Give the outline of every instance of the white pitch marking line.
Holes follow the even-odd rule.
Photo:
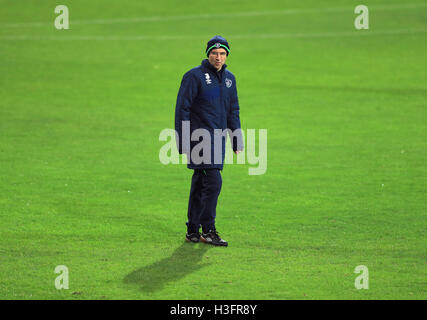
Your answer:
[[[426,33],[427,29],[393,29],[391,30],[380,30],[376,31],[368,30],[359,31],[337,32],[298,33],[288,33],[266,34],[229,35],[229,38],[234,40],[243,39],[270,39],[293,38],[326,38],[331,37],[364,36],[394,35],[403,34],[413,34]],[[145,35],[126,36],[47,36],[16,35],[18,36],[0,36],[0,41],[15,40],[36,40],[59,41],[142,41],[146,40],[153,41],[167,41],[189,39],[204,39],[208,36],[185,35],[177,36],[143,36]]]
[[[334,8],[319,8],[297,9],[275,10],[265,11],[243,12],[220,14],[204,14],[169,16],[156,16],[146,17],[124,18],[104,19],[80,20],[70,21],[70,24],[74,25],[107,24],[130,23],[162,22],[181,20],[211,19],[218,18],[247,17],[279,15],[305,14],[310,13],[342,12],[349,12],[353,13],[354,8],[350,7],[338,7]],[[415,9],[425,7],[427,7],[427,3],[415,3],[413,4],[378,6],[369,6],[369,10],[376,10],[381,11],[405,9]],[[53,23],[39,22],[29,22],[27,23],[18,23],[0,24],[0,28],[38,27],[49,26]]]

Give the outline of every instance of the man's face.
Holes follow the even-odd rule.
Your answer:
[[[223,48],[216,48],[218,49],[213,49],[210,51],[208,59],[211,64],[212,65],[219,71],[220,71],[225,62],[227,57],[226,50]]]

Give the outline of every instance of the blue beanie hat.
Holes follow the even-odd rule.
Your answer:
[[[218,35],[217,35],[210,39],[207,44],[206,55],[209,56],[210,51],[217,48],[224,48],[226,51],[227,57],[230,52],[230,47],[226,39]]]

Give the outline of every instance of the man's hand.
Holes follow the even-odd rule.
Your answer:
[[[236,154],[238,154],[242,152],[241,150],[237,150],[233,152]]]

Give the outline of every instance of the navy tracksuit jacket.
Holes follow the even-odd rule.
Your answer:
[[[219,72],[205,59],[201,64],[184,74],[178,94],[175,113],[175,128],[177,135],[177,145],[179,153],[186,153],[190,160],[187,167],[194,170],[188,208],[188,220],[187,224],[189,231],[196,232],[201,224],[204,230],[215,228],[216,207],[219,194],[221,189],[222,181],[220,172],[223,168],[226,139],[224,134],[217,140],[222,142],[219,148],[214,149],[215,134],[214,129],[229,129],[237,134],[237,139],[233,139],[232,144],[233,151],[243,150],[243,142],[239,131],[240,127],[239,107],[235,76],[227,69],[225,63]],[[193,149],[201,140],[191,141],[190,137],[193,131],[200,128],[205,129],[210,133],[211,151],[210,161],[198,163],[194,162],[189,155]],[[182,121],[190,121],[190,129],[189,136],[182,136]]]
[[[175,113],[175,129],[178,134],[177,144],[180,154],[191,151],[201,140],[197,141],[189,141],[189,136],[182,136],[182,121],[190,121],[190,135],[195,130],[201,128],[205,129],[210,133],[211,147],[211,159],[206,163],[196,164],[192,158],[187,166],[191,169],[203,169],[214,168],[222,170],[225,154],[225,136],[222,137],[222,147],[218,150],[222,153],[219,158],[222,159],[219,164],[214,157],[214,130],[219,129],[224,130],[228,128],[232,131],[240,128],[239,107],[235,77],[230,71],[226,70],[225,63],[219,73],[215,69],[206,58],[199,66],[194,68],[184,74],[178,94]],[[243,144],[237,144],[242,139],[233,139],[233,147],[234,151],[243,149]],[[186,145],[185,141],[189,142],[190,150],[185,150]]]

